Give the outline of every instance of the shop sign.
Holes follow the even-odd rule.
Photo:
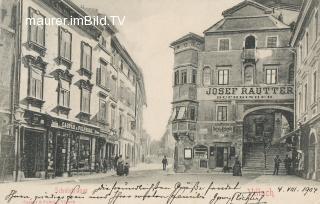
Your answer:
[[[99,135],[99,130],[95,128],[87,126],[73,122],[67,121],[56,120],[52,120],[51,127],[64,129],[71,130],[84,133],[90,134]]]
[[[233,133],[233,127],[231,126],[213,126],[212,129],[213,133]]]
[[[294,86],[273,86],[245,87],[238,87],[214,87],[200,88],[198,92],[198,99],[201,100],[229,99],[248,100],[277,100],[294,99]]]

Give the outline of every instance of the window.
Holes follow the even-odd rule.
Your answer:
[[[291,64],[289,67],[289,76],[288,83],[290,84],[294,84],[294,64]]]
[[[125,115],[121,114],[119,116],[119,125],[120,135],[123,134],[124,128],[125,130],[124,120],[124,116]]]
[[[186,84],[187,82],[187,70],[182,70],[181,73],[181,82],[182,84]]]
[[[111,122],[110,120],[111,124],[110,124],[112,129],[115,129],[116,123],[115,125],[115,121],[116,111],[114,106],[112,106],[111,109]]]
[[[107,104],[105,100],[101,99],[99,101],[99,117],[100,121],[106,122],[107,120]]]
[[[303,46],[301,43],[299,48],[301,49],[299,49],[300,55],[300,63],[302,63],[304,59],[303,50]]]
[[[107,63],[105,63],[105,62],[101,60],[100,63],[100,68],[97,68],[97,84],[98,84],[104,87],[107,87],[108,76],[107,67]]]
[[[277,47],[277,44],[278,40],[277,36],[268,36],[267,39],[267,47],[269,48],[273,48]]]
[[[189,109],[190,116],[190,120],[196,120],[196,110],[194,106],[190,106]]]
[[[306,57],[308,55],[309,49],[309,34],[310,33],[306,32],[306,37],[305,35],[306,40],[305,38],[306,42]]]
[[[229,71],[228,69],[224,69],[222,70],[218,70],[218,84],[221,85],[228,85],[229,83]]]
[[[31,8],[29,8],[29,18],[33,20],[31,22],[29,25],[29,40],[35,43],[44,47],[45,45],[45,22],[44,24],[45,17],[37,11]]]
[[[253,85],[254,81],[253,83],[254,75],[254,67],[252,66],[246,66],[244,72],[244,81],[245,85]]]
[[[264,130],[264,123],[260,122],[256,122],[255,127],[255,134],[258,136],[263,136]]]
[[[185,119],[185,117],[186,107],[177,107],[177,112],[176,119],[181,120],[181,119]]]
[[[119,66],[121,71],[123,71],[124,65],[123,67],[123,62],[122,58],[119,62]]]
[[[29,92],[29,96],[30,96],[37,99],[42,99],[43,97],[43,76],[42,71],[34,68],[31,68],[30,73],[30,77]]]
[[[65,28],[59,27],[59,56],[64,58],[68,60],[71,60],[71,33],[64,29]]]
[[[175,71],[174,78],[174,85],[178,85],[179,83],[179,71]]]
[[[203,69],[203,85],[210,85],[211,83],[211,69],[208,67],[207,67]]]
[[[307,111],[307,107],[308,101],[307,102],[308,98],[308,91],[307,84],[305,84],[304,89],[304,111],[306,112]]]
[[[81,68],[91,71],[91,64],[92,56],[92,52],[91,45],[90,47],[87,43],[83,42],[81,44]]]
[[[218,106],[217,111],[217,121],[227,121],[227,106]]]
[[[226,51],[230,49],[230,44],[229,39],[219,39],[219,51]]]
[[[245,42],[245,49],[255,49],[256,47],[256,40],[254,36],[250,35],[251,36],[246,37]]]
[[[300,91],[298,95],[299,99],[298,97],[299,101],[298,108],[298,110],[299,108],[298,113],[301,114],[302,108],[302,103],[303,105],[302,100],[302,94]]]
[[[90,113],[90,91],[86,89],[82,88],[81,95],[81,112],[88,113]]]
[[[190,148],[185,148],[184,151],[184,159],[192,159],[192,149]]]
[[[107,44],[105,37],[104,39],[104,36],[101,35],[99,40],[99,44],[103,46],[105,49]]]
[[[70,87],[69,89],[70,85],[69,82],[66,81],[61,79],[60,81],[59,88],[58,102],[59,106],[68,107],[70,106]]]
[[[319,18],[318,11],[316,11],[314,18],[315,26],[314,24],[315,34],[315,41],[317,41],[319,32]]]
[[[314,72],[313,75],[313,102],[316,102],[317,98],[317,72]]]
[[[196,70],[192,70],[192,83],[195,84],[196,84],[196,80],[197,72]]]
[[[277,82],[277,69],[266,69],[266,83],[269,84],[276,84]]]

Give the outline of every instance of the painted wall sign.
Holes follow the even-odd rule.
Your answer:
[[[56,128],[58,128],[72,130],[79,132],[87,133],[90,134],[99,135],[99,130],[95,128],[87,126],[73,122],[65,121],[54,119],[53,118],[51,125],[51,127]]]
[[[294,86],[274,86],[254,87],[212,87],[200,88],[198,91],[198,100],[212,100],[227,99],[250,100],[283,100],[294,99]]]

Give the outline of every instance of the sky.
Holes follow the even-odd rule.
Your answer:
[[[144,76],[147,101],[147,106],[144,111],[144,127],[150,135],[152,139],[159,140],[165,132],[167,123],[171,113],[171,104],[173,97],[172,81],[173,71],[173,50],[169,47],[170,43],[190,32],[203,35],[203,31],[210,27],[222,18],[221,12],[241,2],[243,0],[72,0],[76,3],[81,6],[99,9],[99,13],[103,13],[109,16],[120,16],[121,19],[125,15],[125,20],[122,26],[116,25],[119,31],[117,35],[121,42],[126,48],[136,63],[141,67]]]

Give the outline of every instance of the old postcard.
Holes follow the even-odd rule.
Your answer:
[[[160,204],[320,204],[320,0],[73,0],[0,0],[0,204],[121,204],[128,203],[147,204],[151,203]]]

